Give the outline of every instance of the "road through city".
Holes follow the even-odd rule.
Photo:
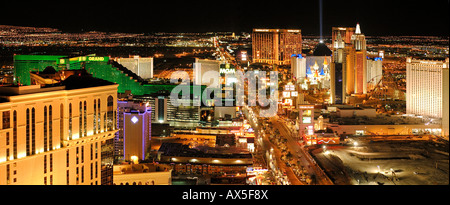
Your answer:
[[[293,135],[291,131],[287,126],[283,119],[278,117],[269,118],[274,128],[279,130],[280,134],[287,140],[286,145],[288,149],[291,153],[294,161],[299,162],[299,166],[303,166],[306,170],[309,176],[315,176],[316,181],[314,182],[318,185],[329,185],[333,184],[316,163],[309,154],[306,154],[302,146],[295,140]]]

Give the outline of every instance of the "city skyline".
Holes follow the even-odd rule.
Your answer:
[[[101,185],[86,189],[93,197],[75,193],[65,186],[49,186],[33,192],[40,196],[76,196],[84,201],[95,197],[99,199],[138,198],[176,203],[258,200],[252,202],[304,202],[335,203],[345,200],[367,201],[374,197],[401,200],[445,196],[441,190],[442,185],[449,185],[449,37],[448,32],[450,0],[420,1],[393,0],[363,1],[350,0],[220,1],[192,1],[52,2],[2,2],[0,12],[0,171],[0,184],[16,194],[23,194],[27,187],[10,185]],[[427,185],[424,189],[410,185]],[[46,192],[54,189],[62,194]],[[110,195],[102,189],[116,192]]]
[[[47,27],[60,29],[64,32],[75,32],[96,31],[138,33],[169,32],[207,32],[216,31],[249,32],[254,28],[302,29],[302,35],[320,35],[319,1],[304,1],[300,2],[284,1],[276,5],[253,2],[231,2],[226,4],[214,2],[203,1],[199,2],[183,2],[175,4],[160,2],[149,5],[138,2],[128,5],[119,6],[115,4],[95,2],[85,5],[26,3],[21,5],[18,11],[15,9],[3,11],[0,15],[0,25]],[[349,27],[359,23],[367,36],[411,35],[430,36],[448,36],[448,1],[442,1],[425,4],[420,1],[397,1],[393,2],[382,0],[362,4],[357,1],[350,0],[343,2],[323,1],[323,36],[331,35],[331,28],[336,26]],[[4,8],[18,8],[16,3],[6,2]],[[427,12],[425,17],[417,13],[430,10],[434,12]],[[376,25],[383,25],[382,29]]]

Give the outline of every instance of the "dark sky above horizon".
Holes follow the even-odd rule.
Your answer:
[[[303,35],[319,35],[320,31],[319,10],[319,0],[300,0],[294,1],[286,0],[234,1],[182,1],[160,0],[156,2],[152,0],[142,1],[137,0],[133,1],[110,1],[106,2],[90,1],[64,1],[48,3],[37,2],[24,2],[12,1],[2,2],[0,14],[0,25],[8,25],[58,28],[66,32],[95,31],[141,33],[164,32],[200,32],[219,31],[250,32],[252,28],[280,28],[301,29]],[[434,0],[422,1],[400,0],[323,0],[323,29],[324,35],[330,35],[332,26],[355,26],[359,21],[363,33],[367,35],[426,35],[449,36],[449,0]]]

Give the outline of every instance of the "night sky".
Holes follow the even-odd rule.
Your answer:
[[[161,0],[157,3],[151,0],[143,1],[109,1],[105,3],[90,1],[59,1],[50,3],[9,1],[0,3],[0,25],[8,25],[46,27],[58,28],[65,32],[97,31],[142,33],[163,32],[200,32],[219,31],[250,32],[252,28],[284,28],[301,29],[303,35],[319,35],[320,28],[319,13],[319,0],[298,0],[294,1],[280,0],[238,1],[185,1]],[[359,21],[363,33],[368,36],[387,35],[425,35],[448,36],[449,32],[449,0],[408,1],[404,0],[372,0],[368,1],[358,0],[323,0],[323,29],[324,35],[330,35],[332,26],[355,26]]]

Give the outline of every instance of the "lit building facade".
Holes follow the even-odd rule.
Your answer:
[[[299,55],[293,54],[291,58],[291,70],[292,76],[295,80],[297,83],[301,83],[305,80],[306,76],[306,58],[301,55],[303,54],[297,54]]]
[[[367,54],[365,35],[361,33],[360,25],[358,23],[356,27],[333,27],[332,31],[333,59],[330,72],[331,80],[331,100],[332,104],[342,104],[347,102],[347,96],[354,94],[366,94],[368,86],[367,83],[368,79],[367,74],[367,60],[366,62]]]
[[[312,56],[306,56],[306,73],[308,81],[310,86],[316,85],[319,89],[330,89],[330,65],[332,61],[332,51],[323,43],[319,43],[316,47],[314,51]]]
[[[449,77],[448,73],[449,65],[449,60],[448,58],[443,61],[431,60],[424,60],[407,58],[406,63],[406,110],[407,114],[411,114],[433,118],[442,119],[443,129],[444,135],[448,136],[448,112],[449,104],[448,89]]]
[[[39,85],[8,87],[0,87],[0,111],[3,121],[0,131],[0,184],[5,185],[107,185],[112,184],[112,149],[114,135],[117,130],[115,125],[117,101],[117,89],[118,85],[110,83],[87,87],[78,87],[72,85],[85,81],[70,77],[66,81],[71,79],[71,83],[64,86],[56,86],[44,88]],[[88,80],[93,83],[93,77]]]
[[[165,93],[161,92],[150,95],[140,96],[133,96],[133,100],[141,101],[145,103],[148,103],[148,107],[151,107],[151,119],[152,123],[162,124],[166,124],[175,127],[196,127],[199,125],[200,117],[201,107],[199,102],[200,98],[196,97],[193,99],[179,99],[179,101],[187,103],[182,106],[176,106],[172,102],[170,98],[169,93]],[[185,105],[189,104],[190,106]]]
[[[298,106],[299,114],[299,121],[300,119],[299,126],[299,133],[300,137],[304,137],[306,135],[314,135],[314,105],[300,105]]]
[[[382,69],[383,59],[380,57],[377,57],[373,58],[367,58],[366,62],[367,68],[367,87],[368,91],[373,90],[378,83],[381,82],[383,76],[382,75]]]
[[[148,95],[164,91],[170,92],[176,87],[184,87],[177,84],[150,84],[132,71],[108,57],[92,55],[71,57],[67,56],[32,55],[14,55],[15,79],[15,83],[23,85],[31,85],[30,72],[42,72],[49,66],[53,67],[56,71],[66,72],[69,70],[78,70],[83,69],[85,70],[94,77],[119,84],[118,93],[124,93],[129,90],[134,95]],[[200,96],[206,86],[186,85],[196,97]]]
[[[358,24],[357,24],[355,33],[352,35],[351,40],[355,53],[354,58],[354,72],[355,76],[354,77],[355,81],[354,86],[354,93],[357,94],[366,94],[367,92],[367,82],[366,59],[367,51],[366,46],[366,42],[365,35],[361,33],[360,25]]]
[[[166,164],[171,165],[174,173],[181,174],[195,174],[215,176],[231,175],[238,176],[240,175],[245,177],[247,168],[253,165],[253,159],[252,154],[241,149],[237,149],[233,152],[229,149],[222,151],[224,149],[218,148],[210,148],[207,152],[202,150],[192,149],[189,146],[178,143],[163,143],[158,151],[157,161],[161,164]]]
[[[327,45],[321,42],[322,43],[317,44],[312,55],[308,55],[296,54],[292,55],[291,60],[291,72],[294,80],[296,84],[301,84],[302,89],[306,90],[312,88],[326,89],[330,89],[330,70],[332,59],[332,52]]]
[[[339,39],[340,38],[341,38],[345,44],[352,44],[351,39],[356,30],[356,28],[352,27],[332,27],[332,42],[334,42],[338,40],[338,36],[340,35]],[[336,48],[333,43],[334,48]]]
[[[120,160],[136,161],[145,159],[150,142],[151,138],[151,117],[151,107],[141,102],[127,101],[118,101],[118,116],[117,125],[119,130],[116,134],[115,145],[115,159]]]
[[[289,65],[291,62],[291,58],[293,54],[297,54],[302,52],[302,39],[301,30],[297,29],[293,30],[281,29],[254,29],[252,35],[252,55],[254,63],[264,63],[282,65]]]
[[[346,74],[345,69],[346,61],[346,56],[345,43],[340,32],[338,32],[335,40],[333,40],[333,55],[332,62],[330,70],[330,88],[331,98],[330,100],[331,104],[343,104],[345,99],[346,87]]]
[[[220,74],[220,66],[221,62],[216,60],[201,59],[195,58],[195,62],[193,65],[193,77],[194,85],[205,85],[209,87],[211,87],[218,88],[220,84],[219,80]],[[207,78],[210,78],[217,79],[217,81],[211,81]],[[207,82],[203,82],[203,78],[205,78]]]
[[[133,56],[129,58],[116,58],[115,60],[122,65],[139,76],[144,79],[149,79],[153,78],[153,58],[151,57],[147,57]]]

